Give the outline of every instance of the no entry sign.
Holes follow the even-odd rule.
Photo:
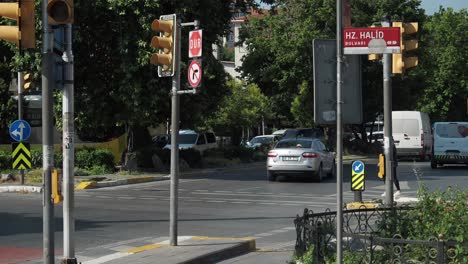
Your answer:
[[[343,32],[343,40],[344,54],[371,54],[394,53],[400,53],[400,27],[371,27],[369,28],[346,28]]]
[[[189,58],[200,57],[202,56],[202,30],[201,29],[199,30],[190,31],[189,33]]]
[[[202,74],[202,68],[201,63],[197,60],[192,60],[188,68],[188,81],[191,87],[195,88],[199,86],[201,82]]]

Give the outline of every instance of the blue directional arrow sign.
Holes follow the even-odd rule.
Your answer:
[[[354,161],[352,164],[352,171],[357,174],[359,174],[363,172],[364,170],[364,164],[363,162],[358,160],[359,161]]]
[[[19,142],[27,140],[30,137],[31,133],[31,128],[28,122],[27,122],[23,120],[15,120],[10,126],[9,132],[12,139]]]

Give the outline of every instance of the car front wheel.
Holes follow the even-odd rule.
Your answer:
[[[431,159],[431,163],[430,164],[432,169],[437,169],[437,162],[436,161]]]

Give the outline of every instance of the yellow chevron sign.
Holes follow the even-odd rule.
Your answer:
[[[361,161],[354,161],[352,164],[352,169],[351,186],[351,190],[354,191],[364,191],[365,189],[365,164]]]
[[[29,143],[15,142],[16,143],[12,143],[12,153],[13,165],[13,169],[31,169],[31,154],[30,147]]]

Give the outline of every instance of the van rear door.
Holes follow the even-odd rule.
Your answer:
[[[395,141],[395,144],[398,149],[422,149],[421,142],[421,125],[419,120],[415,118],[403,119],[397,118],[392,119],[392,134]]]

